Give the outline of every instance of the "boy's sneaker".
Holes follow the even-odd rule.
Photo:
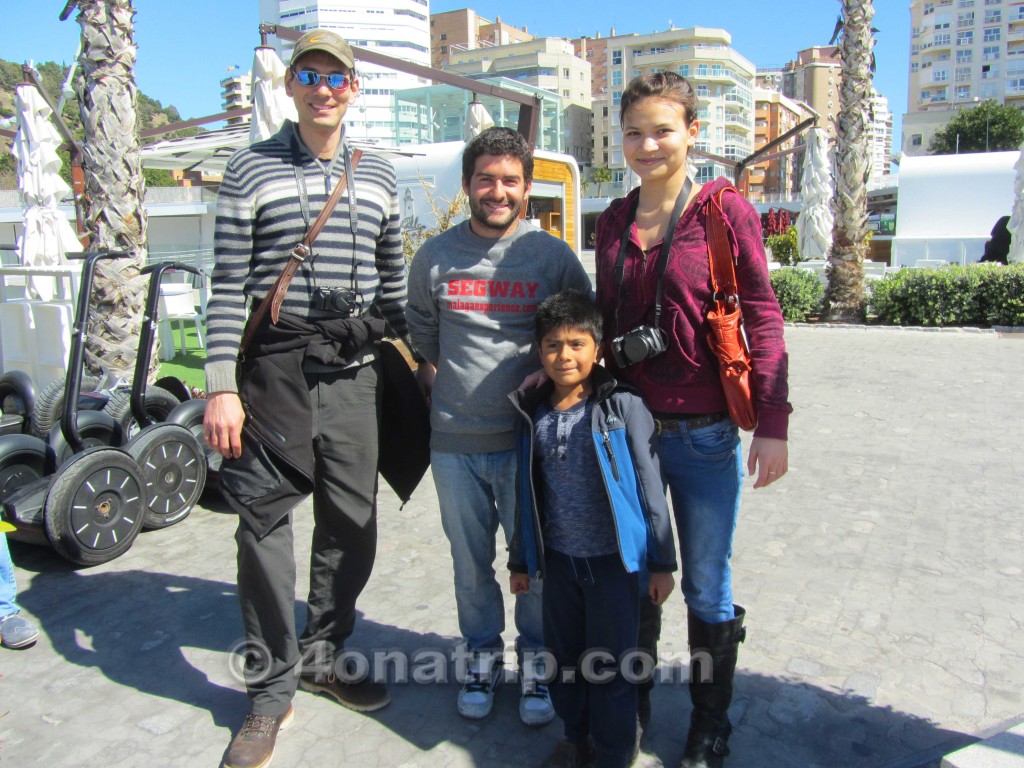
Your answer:
[[[286,727],[292,720],[294,713],[293,707],[289,706],[288,712],[278,716],[258,715],[250,712],[243,724],[231,742],[223,762],[224,768],[263,768],[269,765],[273,757],[278,732]]]
[[[519,705],[519,713],[521,721],[527,726],[541,726],[553,721],[555,713],[545,679],[545,667],[543,659],[524,659],[520,666],[520,673],[521,695]]]
[[[0,642],[5,647],[12,649],[18,649],[25,648],[35,643],[39,635],[39,631],[36,626],[23,617],[18,613],[14,613],[0,619]]]
[[[494,689],[500,683],[502,676],[502,661],[497,653],[483,653],[476,656],[470,661],[466,679],[458,697],[457,708],[460,715],[469,719],[481,719],[487,717],[491,711],[493,705]]]

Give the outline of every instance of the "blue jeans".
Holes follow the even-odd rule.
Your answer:
[[[636,738],[637,687],[635,683],[625,678],[620,665],[624,657],[637,647],[639,619],[638,574],[626,572],[619,554],[590,557],[572,557],[548,548],[546,555],[544,610],[544,633],[558,671],[551,684],[551,697],[556,712],[563,721],[567,740],[580,745],[591,735],[597,747],[595,766],[613,768],[629,765]],[[586,657],[597,650],[609,654],[594,671],[605,675],[601,682],[586,680],[587,666]],[[571,681],[562,675],[570,669],[577,673]]]
[[[16,602],[16,586],[13,563],[9,551],[5,532],[0,534],[0,618],[16,613],[20,610]]]
[[[456,602],[460,631],[470,651],[503,649],[501,634],[505,627],[503,588],[497,581],[494,568],[497,529],[500,523],[507,544],[514,534],[516,455],[514,450],[475,454],[431,453],[431,468],[438,496],[443,528],[449,540],[453,562]],[[516,597],[515,622],[519,635],[516,646],[519,651],[543,648],[543,640],[540,583],[532,579],[528,593]]]
[[[666,431],[659,435],[659,454],[663,476],[670,489],[679,540],[682,569],[682,591],[689,610],[705,623],[720,623],[734,618],[730,560],[744,474],[743,461],[737,427],[728,419],[713,425],[692,430]]]

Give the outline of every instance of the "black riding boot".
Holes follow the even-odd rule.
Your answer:
[[[649,654],[655,666],[658,659],[658,642],[660,638],[662,619],[662,608],[652,602],[649,596],[643,595],[640,601],[640,620],[637,647],[639,651]],[[654,677],[652,668],[651,676],[641,677],[637,684],[638,704],[637,716],[642,731],[647,729],[651,716],[650,694],[654,686]]]
[[[688,617],[688,631],[691,656],[690,689],[693,708],[686,748],[680,768],[721,768],[729,751],[727,744],[732,728],[728,716],[733,690],[733,684],[739,644],[745,639],[746,631],[743,625],[745,610],[739,606],[734,606],[735,618],[726,622],[711,624],[703,622],[690,613]]]

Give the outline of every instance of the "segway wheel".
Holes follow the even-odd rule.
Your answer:
[[[143,484],[142,475],[134,459],[123,451],[112,448],[95,448],[76,455],[59,470],[47,496],[44,507],[44,521],[47,538],[61,557],[80,565],[96,565],[115,559],[129,549],[141,529],[144,517]]]
[[[47,472],[47,451],[46,444],[31,435],[7,435],[0,443],[0,501],[4,500],[7,495],[41,477]]]
[[[65,381],[61,379],[50,382],[35,399],[31,420],[31,433],[41,439],[46,440],[53,426],[59,422],[64,399]],[[100,378],[85,374],[82,378],[80,389],[82,394],[93,392],[100,383]]]
[[[145,391],[145,411],[153,422],[160,423],[166,421],[169,415],[181,402],[174,394],[159,386],[148,386]],[[126,439],[134,438],[141,430],[131,413],[131,397],[128,391],[120,391],[114,393],[103,410],[120,423]]]
[[[137,462],[143,477],[145,506],[143,528],[148,529],[164,528],[179,522],[186,518],[201,496],[206,480],[206,458],[202,447],[191,431],[184,427],[172,424],[160,424],[142,431],[131,440],[126,449]]]
[[[208,446],[205,440],[203,428],[203,422],[205,414],[206,399],[194,399],[184,402],[172,411],[167,418],[167,423],[177,424],[189,429],[203,447],[207,461],[207,470],[205,491],[211,495],[207,498],[215,498],[219,493],[219,480],[220,470],[223,459],[221,455]]]
[[[35,400],[35,389],[31,378],[22,371],[13,370],[0,375],[0,405],[2,409],[0,416],[0,435],[11,434],[32,434],[32,418]]]

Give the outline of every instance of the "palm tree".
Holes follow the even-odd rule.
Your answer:
[[[867,250],[867,181],[869,170],[869,120],[873,62],[873,32],[871,23],[874,13],[872,0],[840,0],[843,7],[840,50],[842,65],[842,81],[837,129],[836,167],[836,191],[833,203],[834,221],[832,248],[829,257],[829,280],[826,295],[827,314],[830,319],[848,322],[862,320],[864,312],[864,291],[862,262]]]
[[[132,372],[144,309],[144,281],[139,272],[145,263],[146,217],[143,207],[144,186],[137,129],[137,89],[133,73],[136,56],[133,22],[134,12],[131,0],[78,0],[78,22],[81,28],[82,47],[79,63],[82,75],[76,85],[84,131],[83,156],[86,198],[86,224],[92,248],[131,251],[131,258],[98,262],[86,355],[86,366],[97,374],[102,367],[117,373]],[[66,13],[74,6],[69,1]]]

